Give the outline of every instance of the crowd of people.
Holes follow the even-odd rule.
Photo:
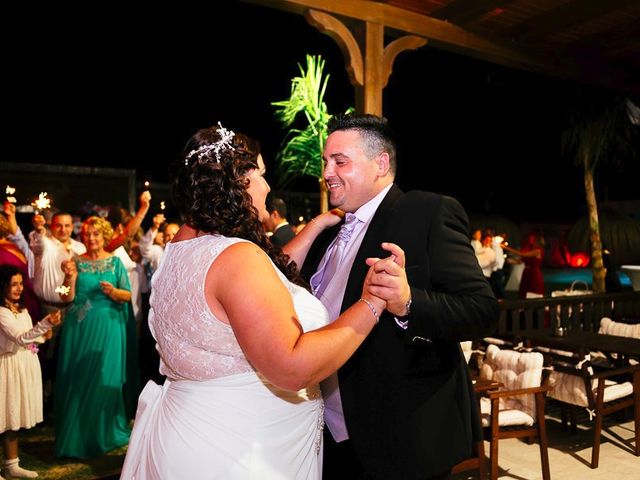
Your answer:
[[[180,224],[155,214],[146,233],[140,228],[151,204],[148,192],[142,193],[136,214],[111,209],[107,218],[92,216],[83,221],[79,243],[72,238],[72,218],[61,211],[48,222],[36,215],[27,243],[6,206],[0,233],[1,252],[21,247],[2,284],[5,307],[0,312],[0,379],[19,359],[31,361],[30,376],[39,378],[39,364],[31,346],[53,336],[41,359],[45,388],[31,377],[29,391],[5,391],[0,380],[0,399],[15,409],[15,397],[38,396],[41,403],[28,403],[33,412],[17,423],[0,407],[0,430],[5,440],[4,474],[17,477],[37,474],[19,469],[16,432],[42,422],[42,399],[51,384],[57,457],[89,458],[128,444],[122,479],[207,478],[339,479],[343,478],[404,479],[448,479],[455,464],[467,458],[481,434],[476,401],[460,342],[492,333],[498,313],[492,267],[481,267],[469,240],[467,215],[454,198],[423,191],[402,192],[394,182],[398,166],[394,136],[386,119],[372,115],[347,114],[332,118],[324,151],[324,176],[333,210],[314,217],[301,230],[290,227],[283,199],[271,197],[258,141],[218,124],[195,133],[171,168],[172,192],[181,216]],[[42,313],[26,309],[27,279]],[[135,300],[148,291],[148,308]]]
[[[17,221],[15,205],[5,201],[0,217],[0,276],[3,300],[0,310],[0,432],[3,438],[4,466],[1,472],[11,478],[35,478],[38,474],[20,467],[17,453],[17,432],[34,426],[48,416],[55,427],[55,455],[62,458],[90,458],[127,444],[140,390],[140,366],[149,363],[137,354],[142,320],[145,315],[143,299],[151,266],[150,260],[136,254],[142,236],[141,225],[150,205],[150,192],[142,192],[138,211],[134,215],[113,206],[108,217],[90,216],[84,220],[79,235],[80,241],[73,238],[74,217],[69,213],[58,210],[47,218],[38,211],[31,219],[32,231],[25,236]],[[157,356],[154,367],[157,372]]]
[[[539,297],[545,295],[544,277],[541,269],[544,256],[544,235],[539,231],[532,231],[528,235],[520,250],[510,246],[506,239],[506,233],[496,234],[490,226],[483,229],[474,229],[471,233],[470,241],[483,274],[490,284],[496,298],[505,299],[505,288],[514,264],[524,264],[518,284],[518,297],[522,299]]]

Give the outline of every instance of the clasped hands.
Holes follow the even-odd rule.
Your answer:
[[[371,301],[376,301],[377,306],[382,306],[381,311],[385,309],[395,316],[401,317],[407,314],[407,303],[411,297],[411,292],[405,270],[405,255],[403,250],[396,244],[384,242],[381,247],[391,254],[383,259],[373,257],[367,258],[366,263],[370,267],[363,286],[363,296]]]

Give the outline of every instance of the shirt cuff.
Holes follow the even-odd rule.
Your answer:
[[[408,330],[408,326],[409,320],[401,320],[397,317],[394,316],[394,319],[397,325],[404,330]]]

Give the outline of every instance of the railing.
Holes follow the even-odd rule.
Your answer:
[[[605,294],[592,294],[563,297],[547,297],[523,300],[507,300],[500,302],[501,306],[497,334],[502,335],[516,334],[521,331],[549,328],[561,326],[568,330],[580,330],[597,332],[601,317],[608,317],[618,321],[623,321],[633,319],[640,321],[640,292],[634,291],[625,293]]]

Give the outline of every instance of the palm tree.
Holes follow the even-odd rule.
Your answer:
[[[576,165],[581,166],[584,174],[584,183],[589,222],[590,240],[593,275],[593,289],[596,294],[605,292],[605,270],[602,257],[602,246],[594,181],[596,168],[602,161],[612,164],[621,162],[626,158],[635,155],[633,137],[636,133],[632,127],[638,123],[637,107],[627,98],[615,92],[595,90],[580,90],[574,106],[569,115],[568,125],[562,135],[562,153],[573,155]]]
[[[320,191],[320,210],[325,213],[328,209],[328,197],[327,188],[323,178],[323,168],[322,153],[327,137],[327,125],[331,116],[324,101],[324,96],[330,75],[323,76],[325,61],[319,56],[306,55],[307,66],[306,70],[298,63],[301,76],[291,79],[291,94],[289,99],[271,103],[276,107],[276,117],[288,131],[283,142],[284,146],[277,155],[278,164],[277,171],[284,184],[301,175],[308,175],[318,179]],[[301,113],[306,122],[306,127],[302,129],[293,127],[294,122],[299,118]],[[347,112],[354,110],[350,108]]]

